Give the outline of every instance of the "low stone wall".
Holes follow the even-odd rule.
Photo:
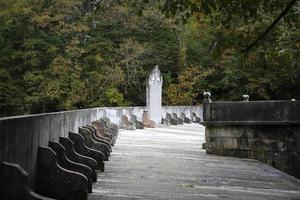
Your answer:
[[[262,161],[290,174],[300,178],[300,101],[266,101],[244,102],[211,102],[207,101],[204,105],[204,121],[202,124],[206,126],[205,137],[206,135],[206,142],[205,147],[208,154],[242,157],[243,158],[253,158]]]
[[[121,123],[121,116],[123,115],[127,115],[129,116],[133,114],[136,115],[138,121],[143,121],[143,112],[148,109],[145,107],[139,106],[141,107],[107,107],[102,109],[102,115],[110,118],[112,122],[117,124],[120,125]],[[165,118],[167,113],[171,113],[169,114],[176,113],[179,117],[181,113],[185,113],[186,116],[190,118],[192,117],[192,112],[196,113],[196,115],[202,119],[203,111],[203,107],[201,106],[162,106],[162,117],[164,117]]]
[[[4,118],[0,118],[0,162],[5,161],[19,164],[26,171],[30,174],[29,177],[30,187],[35,186],[37,162],[37,152],[39,146],[48,146],[48,141],[58,141],[59,137],[62,136],[66,137],[69,131],[77,132],[78,127],[84,125],[89,124],[93,121],[103,116],[103,111],[102,113],[99,108],[89,109],[73,111],[61,112],[44,114],[20,116]]]
[[[138,120],[142,121],[142,117],[145,107],[102,107],[98,108],[71,111],[31,115],[18,116],[12,117],[0,118],[0,162],[6,161],[8,162],[17,163],[29,173],[29,178],[30,186],[34,187],[36,178],[37,158],[38,146],[48,146],[48,141],[58,141],[59,137],[62,136],[67,137],[69,131],[74,132],[78,132],[78,127],[88,124],[102,117],[109,117],[113,123],[120,124],[122,115],[129,115],[133,114],[137,116]],[[165,109],[171,113],[182,112],[191,113],[192,111],[197,113],[197,115],[201,115],[201,107],[197,106],[193,107],[194,106],[185,107],[187,106],[170,106]]]
[[[184,113],[186,117],[192,119],[192,115],[193,111],[203,122],[203,107],[201,106],[163,106],[162,109],[162,114],[165,119],[167,113],[173,114],[171,113],[177,113],[177,114],[180,118],[180,113]]]

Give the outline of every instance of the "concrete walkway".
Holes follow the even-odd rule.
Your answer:
[[[172,126],[164,128],[148,129],[132,131],[120,130],[120,134],[112,154],[109,162],[106,162],[106,172],[98,174],[98,182],[93,185],[93,192],[89,197],[90,200],[111,199],[109,200],[134,199],[193,199],[197,200],[202,199],[224,199],[228,200],[241,199],[268,199],[272,200],[277,199],[283,200],[290,199],[300,199],[300,181],[269,166],[253,160],[208,155],[201,149],[201,145],[204,141],[204,129],[201,125],[195,124],[190,125]]]

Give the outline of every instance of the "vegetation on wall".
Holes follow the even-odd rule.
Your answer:
[[[203,91],[211,91],[215,99],[230,100],[238,100],[242,94],[249,94],[252,99],[283,99],[300,98],[300,68],[299,64],[300,50],[300,2],[296,2],[285,16],[258,44],[245,53],[248,44],[259,36],[287,5],[286,1],[275,0],[253,1],[238,0],[226,1],[216,0],[212,1],[136,0],[88,0],[0,0],[0,116],[57,111],[102,106],[145,105],[145,88],[147,76],[153,67],[158,64],[164,76],[163,103],[169,105],[200,104]]]

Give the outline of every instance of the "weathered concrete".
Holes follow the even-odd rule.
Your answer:
[[[0,200],[51,200],[55,200],[50,198],[44,197],[34,192],[29,188],[28,183],[28,173],[17,164],[10,163],[6,162],[3,162],[0,166]]]
[[[48,113],[33,115],[29,115],[19,116],[0,118],[0,162],[4,161],[19,164],[29,175],[29,186],[34,189],[35,188],[37,165],[37,152],[39,146],[48,146],[49,140],[58,142],[59,137],[67,137],[69,131],[77,133],[78,127],[90,124],[94,121],[102,117],[109,117],[113,123],[120,125],[122,115],[136,115],[139,121],[143,121],[143,114],[146,108],[147,107],[142,106],[140,107],[103,107],[62,112]],[[202,106],[193,106],[189,107],[183,106],[171,106],[166,108],[171,112],[180,113],[181,111],[187,114],[193,110],[201,110]]]
[[[194,112],[192,112],[192,117],[191,115],[192,122],[197,123],[201,122],[202,121],[200,117]]]
[[[149,112],[148,111],[144,111],[143,114],[143,121],[144,127],[151,128],[155,128],[157,126],[155,122],[151,120],[150,120],[149,116]]]
[[[105,140],[99,137],[97,137],[96,130],[93,126],[89,125],[87,126],[83,126],[83,128],[87,129],[92,138],[92,139],[105,146],[105,150],[106,148],[109,154],[112,151],[111,146],[111,145],[108,140]]]
[[[173,116],[169,113],[166,113],[166,119],[168,120],[171,125],[178,125],[179,124],[177,119],[172,117]]]
[[[197,115],[198,119],[197,123],[203,120],[202,118],[203,114],[203,109],[202,105],[200,106],[163,106],[162,109],[162,114],[164,118],[166,118],[166,114],[169,113],[177,113],[177,114],[179,117],[181,113],[184,113],[186,117],[190,118],[192,120],[193,118],[195,122],[196,122],[193,116],[195,115],[193,114]]]
[[[183,125],[183,119],[179,118],[178,117],[176,113],[172,113],[172,117],[177,120],[179,125]]]
[[[114,145],[114,144],[116,140],[116,133],[111,129],[105,128],[105,123],[107,123],[103,120],[98,120],[92,123],[92,124],[96,130],[96,132],[98,136],[106,138],[110,140],[112,145]]]
[[[168,119],[164,118],[162,118],[161,124],[166,125],[170,125],[170,121]]]
[[[199,199],[262,200],[300,199],[300,181],[270,166],[255,160],[216,156],[207,154],[201,149],[201,145],[204,141],[204,127],[198,124],[186,124],[182,126],[171,126],[162,128],[138,130],[134,131],[121,130],[113,152],[110,161],[106,163],[106,172],[98,174],[98,181],[94,186],[93,193],[89,195],[89,200],[108,199],[106,200],[141,199]]]
[[[77,172],[83,175],[87,178],[88,182],[88,192],[92,193],[92,180],[93,182],[92,174],[93,176],[92,171],[88,166],[78,163],[72,161],[66,157],[65,153],[65,149],[60,143],[51,141],[49,142],[49,146],[57,155],[57,164],[64,168],[71,171]]]
[[[215,102],[205,101],[204,106],[204,122],[201,123],[206,126],[206,142],[205,146],[207,153],[216,155],[233,156],[247,158],[252,158],[260,160],[296,177],[300,178],[300,101],[250,101],[246,100],[241,102]]]
[[[136,115],[131,115],[130,120],[131,121],[135,123],[136,129],[143,129],[144,127],[144,125],[141,121],[137,120],[137,119]]]
[[[84,144],[88,147],[92,149],[94,149],[100,151],[104,156],[103,161],[108,161],[109,155],[110,155],[110,151],[108,147],[104,144],[97,141],[93,139],[91,134],[90,133],[88,129],[84,128],[79,128],[79,133],[84,139]]]
[[[88,180],[83,174],[79,173],[62,168],[61,166],[57,164],[56,155],[54,151],[50,148],[46,147],[39,147],[38,152],[38,161],[37,190],[39,193],[48,197],[64,200],[86,200],[88,191]]]
[[[122,115],[121,117],[121,121],[120,128],[130,130],[134,130],[136,129],[136,125],[134,121],[130,121],[132,120],[126,115]]]
[[[186,117],[185,114],[186,113],[181,112],[180,116],[184,123],[191,123],[191,122],[190,118]]]
[[[81,155],[75,151],[73,142],[68,138],[62,137],[59,138],[59,143],[63,145],[65,149],[65,153],[68,159],[72,160],[71,161],[85,165],[91,169],[92,173],[92,179],[93,181],[97,181],[97,171],[96,173],[97,167],[97,161],[92,158],[85,156]]]
[[[112,151],[111,146],[112,146],[112,142],[109,138],[101,136],[97,134],[97,131],[95,127],[91,125],[89,125],[85,126],[89,129],[92,134],[93,139],[97,141],[105,144],[110,147],[110,152]]]
[[[204,109],[204,121],[210,122],[208,121],[217,122],[232,123],[237,122],[246,124],[250,124],[253,122],[257,124],[295,124],[300,123],[300,101],[239,101],[241,102],[233,101],[229,101],[227,102],[211,102],[207,103]]]
[[[74,147],[75,151],[82,155],[92,158],[97,162],[97,169],[102,171],[102,173],[105,169],[104,162],[104,157],[105,157],[103,153],[95,149],[92,149],[86,146],[84,142],[84,138],[80,135],[76,133],[69,132],[69,136],[70,140],[74,143]]]

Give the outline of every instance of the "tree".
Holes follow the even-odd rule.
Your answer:
[[[163,8],[164,12],[170,17],[174,17],[184,23],[184,29],[182,36],[186,49],[186,65],[198,66],[199,70],[215,71],[205,79],[208,84],[199,82],[196,87],[202,90],[210,90],[216,99],[231,100],[239,100],[242,94],[246,93],[250,94],[251,99],[284,99],[299,98],[299,90],[300,78],[299,51],[298,45],[299,43],[299,11],[300,5],[299,1],[293,6],[285,16],[251,51],[245,53],[244,50],[249,44],[263,33],[266,29],[279,15],[289,2],[276,0],[274,1],[245,1],[241,0],[235,1],[195,1],[191,0],[183,1],[172,1],[166,0]]]

